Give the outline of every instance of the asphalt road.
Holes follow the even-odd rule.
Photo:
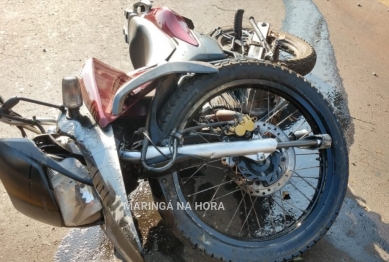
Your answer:
[[[319,87],[336,108],[347,137],[350,154],[350,188],[338,218],[325,237],[303,256],[304,261],[389,261],[389,214],[388,210],[389,184],[387,162],[388,151],[383,143],[388,140],[387,130],[388,124],[387,84],[389,80],[388,52],[387,47],[389,33],[387,28],[389,13],[384,1],[361,1],[360,8],[354,1],[313,1],[308,0],[290,1],[240,1],[232,4],[228,1],[218,0],[201,1],[156,1],[154,5],[164,5],[193,20],[199,32],[208,32],[216,26],[232,25],[234,11],[238,8],[246,9],[245,18],[254,15],[257,21],[271,22],[273,28],[293,33],[312,43],[318,54],[318,62],[312,73],[306,77]],[[127,49],[122,37],[121,29],[123,21],[122,10],[130,4],[121,0],[107,2],[86,0],[82,2],[54,0],[49,2],[17,1],[3,2],[0,14],[0,94],[4,97],[20,95],[57,103],[61,102],[60,82],[63,76],[75,73],[87,57],[94,57],[125,71],[131,70]],[[0,192],[0,242],[4,243],[0,250],[0,259],[4,261],[45,261],[53,259],[59,261],[116,260],[112,247],[98,228],[84,229],[55,229],[30,220],[14,211],[2,186]],[[200,254],[190,248],[184,247],[168,233],[160,223],[157,215],[151,213],[138,220],[143,221],[142,230],[148,237],[147,245],[150,251],[145,257],[150,261],[197,261]],[[54,116],[56,112],[27,105],[18,105],[18,111],[24,115]],[[14,128],[0,124],[0,137],[19,136]],[[141,192],[147,192],[147,185],[143,185]]]

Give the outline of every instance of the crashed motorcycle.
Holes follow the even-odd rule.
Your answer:
[[[15,208],[25,215],[47,224],[60,227],[86,227],[100,225],[117,250],[126,261],[143,261],[142,245],[134,223],[133,212],[127,195],[137,186],[138,179],[148,179],[156,206],[171,207],[158,209],[164,222],[182,241],[215,258],[228,261],[278,261],[291,260],[314,245],[326,232],[334,221],[341,207],[347,186],[348,174],[348,153],[342,131],[331,107],[318,90],[300,75],[276,62],[264,46],[253,45],[262,55],[256,58],[231,49],[226,51],[214,37],[196,32],[191,21],[166,8],[153,8],[149,1],[141,1],[125,11],[127,22],[125,33],[134,70],[128,74],[111,67],[96,59],[87,60],[77,76],[65,77],[62,82],[63,106],[20,97],[0,101],[0,120],[21,129],[23,138],[0,139],[0,178]],[[21,101],[59,109],[58,119],[37,118],[24,118],[12,109]],[[254,24],[253,31],[258,39],[263,37]],[[26,131],[36,133],[35,138],[29,139]]]

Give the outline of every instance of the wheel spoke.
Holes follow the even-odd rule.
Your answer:
[[[321,166],[314,166],[312,167],[307,167],[303,168],[295,169],[295,171],[304,170],[316,168],[319,168]]]
[[[261,231],[262,235],[263,234],[263,230],[260,224],[258,216],[255,208],[254,205],[258,198],[259,197],[255,197],[254,203],[252,200],[251,196],[249,196],[252,206],[253,208],[254,206],[254,212],[258,226]]]
[[[301,137],[297,140],[301,140],[308,136],[308,135],[313,132],[309,131],[307,132],[305,133],[307,134],[305,134]]]
[[[286,228],[286,220],[285,211],[290,217],[294,218],[294,216],[289,213],[284,207],[284,201],[281,201],[281,205],[275,200],[273,201],[282,209],[283,213],[284,223],[285,221],[284,225]],[[281,191],[279,191],[280,196],[281,198]]]
[[[225,170],[225,169],[217,166],[206,164],[207,167],[211,167],[216,169]]]
[[[277,124],[276,123],[277,128],[279,126],[291,117],[296,113],[299,111],[297,110],[295,111],[286,117],[281,121]]]
[[[301,178],[305,178],[314,179],[320,179],[317,177],[305,176],[301,176]],[[300,177],[295,177],[298,178]]]
[[[213,112],[214,113],[216,118],[218,122],[220,122],[216,114],[216,112],[210,101],[207,101],[207,103],[211,108]],[[207,118],[206,118],[204,114],[202,114],[202,116],[207,122],[208,125],[210,123]],[[213,127],[210,127],[212,131],[216,134],[218,134]],[[221,136],[218,136],[220,142],[221,141],[223,140],[219,137]]]
[[[299,156],[314,155],[316,154],[317,155],[321,154],[318,152],[314,152],[316,153],[297,153],[294,155]]]
[[[216,162],[221,160],[218,159],[216,160],[212,160],[206,163],[201,165],[191,176],[184,181],[183,180],[183,184],[184,184],[196,174],[205,166],[209,164],[207,163],[211,163]],[[200,159],[202,159],[201,157]]]
[[[305,122],[306,124],[306,119],[304,119],[304,120],[300,125],[293,133],[294,133],[300,129],[303,125]]]
[[[242,203],[243,199],[244,198],[242,198],[233,215],[226,229],[225,228],[225,232],[227,232],[229,228],[230,227],[232,222],[238,211]]]
[[[297,176],[297,178],[301,178],[303,180],[310,186],[315,190],[317,189],[303,177],[301,176],[296,172],[294,172]]]
[[[306,196],[303,192],[290,181],[289,184],[290,184],[302,195],[310,202],[311,202],[311,199]]]
[[[239,236],[249,216],[251,212],[251,208],[248,214],[247,212],[247,209],[246,202],[245,198],[247,193],[242,194],[244,193],[243,192],[241,189],[242,200],[243,198],[244,209],[246,217],[239,232],[238,231],[238,236]],[[250,232],[250,227],[248,223],[247,226],[248,232]]]
[[[271,224],[273,229],[273,233],[276,233],[276,229],[275,227],[274,220],[273,216],[274,216],[273,212],[271,208],[270,198],[268,196],[267,198],[268,204],[270,217],[271,219]]]
[[[217,187],[218,188],[215,193],[216,196],[216,194],[219,189],[221,185],[227,184],[232,182],[230,179],[230,181],[222,182],[221,184],[213,186],[203,190],[198,191],[195,193],[187,195],[187,197],[191,197],[198,194],[202,193]],[[214,196],[210,201],[211,203],[214,199]],[[225,179],[224,177],[223,181]]]
[[[274,109],[270,111],[268,109],[268,114],[260,119],[262,120],[260,121],[268,122],[270,123],[274,116],[275,116],[281,112],[281,111],[287,107],[289,103],[286,102],[286,104],[284,101],[280,101],[279,104],[283,103],[280,107],[279,109],[278,109],[274,112],[273,113]],[[269,112],[273,112],[272,115],[268,117],[268,115],[271,113]]]
[[[270,112],[270,102],[269,93],[267,90],[267,105],[268,103],[267,112],[267,116],[269,116]]]
[[[210,201],[211,202],[213,201],[221,186],[221,185],[229,183],[233,182],[232,181],[232,180],[224,182],[225,178],[226,180],[227,175],[225,175],[223,179],[219,185],[217,186],[211,187],[213,188],[217,187],[217,188]],[[209,210],[205,210],[205,213],[204,211],[203,217],[205,217],[206,213]],[[209,187],[208,191],[210,189]]]
[[[197,134],[208,143],[210,142],[202,136],[202,135],[197,132],[194,132]]]
[[[286,226],[286,219],[285,212],[282,201],[281,204],[281,206],[279,205],[275,199],[274,202],[280,207],[281,207],[282,211],[282,215],[284,220],[284,229]],[[281,194],[281,191],[278,192]]]
[[[202,169],[205,165],[204,163],[203,165],[202,165],[188,178],[183,182],[183,184],[187,183],[188,179],[189,180]]]
[[[239,233],[238,231],[238,235],[240,234],[249,217],[249,216],[254,208],[254,205],[252,204],[250,209],[248,213],[247,214],[246,208],[247,208],[245,204],[245,199],[244,201],[245,209],[246,217],[241,227]],[[248,232],[250,232],[249,222],[248,224],[247,222]],[[242,198],[244,199],[246,195],[246,192],[244,196],[243,197],[243,193],[241,190],[242,194]],[[251,199],[251,196],[248,197]]]
[[[295,208],[304,213],[306,212],[306,211],[300,208],[295,206],[295,205],[291,203],[287,200],[282,199],[282,198],[275,195],[274,196],[278,198],[285,203]]]
[[[232,191],[224,195],[218,197],[213,200],[215,200],[225,197],[232,194],[241,190],[242,189],[239,189]]]
[[[214,134],[210,133],[196,132],[195,133],[200,135],[198,136],[202,135],[215,136],[216,136],[220,138],[220,135],[216,133]]]
[[[254,93],[252,98],[250,107],[249,111],[249,115],[251,115],[252,108],[254,100],[256,93],[256,91],[258,90],[254,89]],[[252,90],[249,91],[252,92]]]

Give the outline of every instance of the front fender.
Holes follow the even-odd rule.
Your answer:
[[[90,175],[92,176],[93,184],[102,202],[105,221],[105,225],[103,228],[108,237],[126,261],[143,261],[142,254],[142,247],[135,226],[130,209],[121,171],[119,159],[112,127],[109,125],[103,129],[98,126],[93,118],[84,106],[81,109],[81,115],[76,119],[68,119],[65,112],[59,117],[58,128],[60,132],[73,136],[77,142],[85,158]]]

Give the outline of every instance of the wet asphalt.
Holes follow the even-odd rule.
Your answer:
[[[389,225],[382,223],[379,215],[372,212],[368,212],[363,205],[358,204],[358,198],[352,194],[351,188],[346,197],[340,213],[336,221],[323,239],[301,257],[305,261],[384,261],[389,259],[384,255],[389,253]],[[314,3],[309,0],[292,1],[284,0],[285,10],[285,18],[282,23],[282,30],[297,35],[311,43],[314,47],[318,55],[317,63],[314,69],[306,78],[319,88],[324,95],[336,109],[336,113],[342,125],[349,147],[353,142],[353,135],[354,129],[347,105],[347,98],[337,66],[333,48],[329,39],[329,34],[326,21]],[[145,257],[146,261],[196,261],[200,259],[204,261],[215,261],[204,256],[192,248],[183,246],[163,225],[156,211],[150,211],[135,214],[142,236],[146,252]],[[115,254],[112,246],[98,227],[83,229],[73,229],[62,241],[55,256],[55,261],[87,261],[92,260],[103,261],[120,261],[119,257]],[[147,184],[144,181],[132,196],[134,201],[151,201],[151,194]]]

